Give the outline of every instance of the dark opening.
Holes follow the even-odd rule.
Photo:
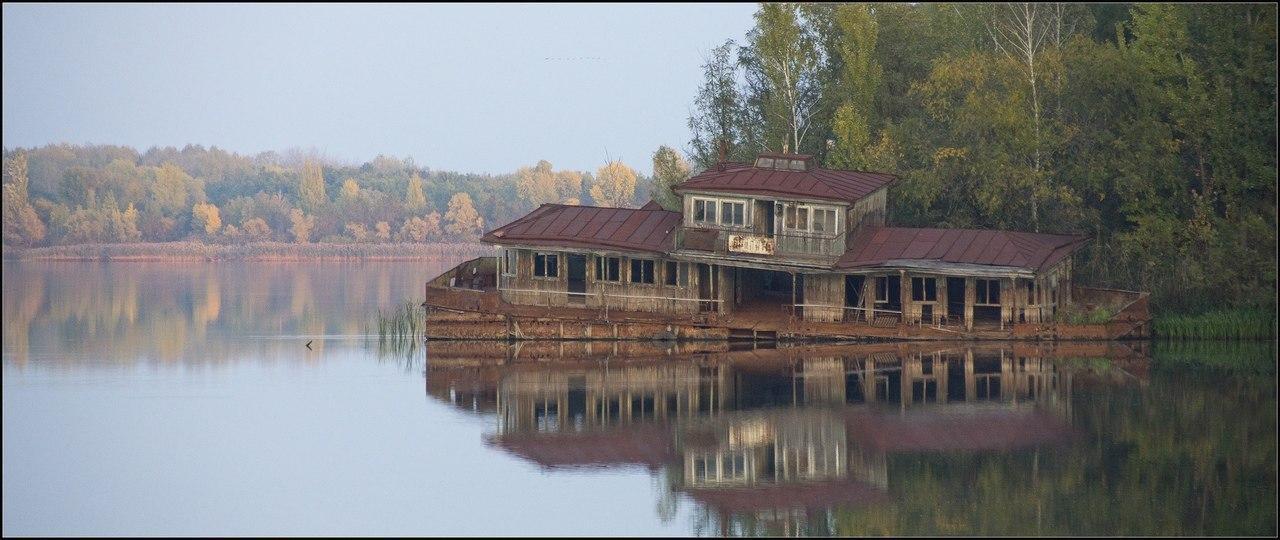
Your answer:
[[[962,278],[947,278],[946,289],[948,318],[957,322],[964,323],[965,280]]]
[[[567,257],[567,274],[569,298],[569,302],[580,303],[585,303],[586,281],[586,256],[579,254],[569,254]]]
[[[878,308],[900,311],[902,306],[901,303],[901,281],[899,276],[881,276],[876,278],[876,288],[875,292],[876,306]]]

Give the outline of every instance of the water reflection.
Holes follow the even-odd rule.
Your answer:
[[[428,355],[426,390],[431,396],[492,418],[491,447],[550,470],[580,467],[643,467],[661,482],[657,514],[669,520],[683,504],[692,506],[694,532],[725,535],[792,534],[1177,534],[1275,530],[1275,436],[1266,414],[1208,429],[1201,423],[1234,417],[1219,415],[1274,401],[1274,385],[1263,384],[1241,399],[1213,400],[1210,388],[1152,377],[1146,344],[1074,344],[1062,346],[869,345],[744,351],[705,351],[707,346],[604,345],[585,355],[587,344],[545,344],[536,352],[432,343]]]
[[[298,357],[278,353],[298,348],[297,336],[342,336],[352,343],[368,330],[371,315],[379,309],[391,309],[405,300],[421,300],[423,282],[458,261],[388,262],[286,262],[158,263],[14,262],[3,262],[3,319],[4,359],[7,365],[23,367],[36,356],[46,365],[132,365],[138,362],[190,364],[216,363],[246,358]],[[318,359],[326,341],[316,340],[308,359]]]

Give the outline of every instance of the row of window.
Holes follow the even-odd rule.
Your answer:
[[[541,278],[558,278],[560,274],[560,255],[556,253],[534,252],[533,276]],[[629,259],[630,271],[628,277],[629,282],[639,284],[656,284],[656,261],[652,259]],[[621,257],[595,256],[595,280],[606,282],[621,282]],[[671,286],[688,286],[687,265],[673,261],[665,261],[664,284]],[[502,262],[503,266],[502,271],[505,275],[515,275],[516,261],[516,250],[506,249],[503,255]]]
[[[787,203],[778,205],[782,207],[784,232],[796,232],[833,233],[837,232],[837,221],[838,211],[834,208],[803,204]]]
[[[911,277],[911,300],[919,302],[930,302],[937,301],[937,279],[926,277]],[[1000,280],[988,279],[976,279],[976,292],[975,305],[1000,305]],[[882,303],[889,302],[890,296],[890,278],[885,276],[876,277],[875,301]]]

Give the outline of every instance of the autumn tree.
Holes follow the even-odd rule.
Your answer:
[[[541,160],[533,167],[520,167],[516,173],[516,188],[517,194],[521,200],[530,203],[535,206],[547,203],[558,202],[560,197],[557,191],[556,177],[551,163],[545,160]]]
[[[315,225],[315,218],[304,214],[300,209],[293,209],[290,214],[290,218],[291,226],[289,230],[294,238],[295,242],[302,244],[308,242],[311,233]]]
[[[379,240],[384,242],[390,240],[390,225],[385,221],[380,221],[375,224],[375,235]]]
[[[415,171],[410,177],[406,193],[405,208],[412,212],[417,212],[426,208],[427,202],[423,188],[423,181],[420,175]]]
[[[270,240],[272,231],[270,227],[264,219],[260,218],[251,218],[242,223],[242,232],[249,241],[265,241]]]
[[[198,225],[204,230],[205,234],[211,236],[218,232],[222,225],[218,207],[212,204],[206,203],[196,203],[192,209],[193,217]]]
[[[46,227],[29,200],[29,182],[27,157],[25,153],[20,152],[4,161],[3,206],[3,240],[7,244],[30,246],[41,242],[46,236]]]
[[[444,219],[446,224],[445,229],[448,234],[459,240],[470,242],[476,240],[483,231],[484,221],[475,208],[470,195],[464,192],[458,192],[450,199]]]
[[[635,194],[637,178],[635,171],[620,161],[615,160],[601,167],[597,171],[590,189],[590,195],[596,205],[614,207],[626,207],[633,203]]]
[[[671,190],[673,186],[687,179],[690,174],[690,166],[680,153],[670,147],[663,145],[653,154],[653,176],[651,180],[651,195],[653,199],[668,210],[679,211],[681,207],[681,198]]]

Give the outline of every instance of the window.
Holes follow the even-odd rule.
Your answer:
[[[790,160],[789,168],[794,171],[805,171],[805,165],[804,161],[800,160]]]
[[[787,203],[784,207],[783,216],[784,214],[783,229],[792,231],[821,233],[825,235],[830,235],[837,232],[838,208],[822,207],[792,203]]]
[[[598,256],[595,258],[596,264],[596,270],[595,274],[597,281],[609,281],[616,282],[620,281],[620,259],[617,257],[606,257]]]
[[[1025,282],[1027,301],[1027,305],[1038,305],[1037,291],[1037,284],[1032,280],[1028,280]]]
[[[774,159],[770,158],[762,158],[757,158],[756,167],[761,168],[774,168]]]
[[[534,260],[534,274],[537,277],[552,278],[558,278],[558,255],[553,253],[536,253]]]
[[[875,277],[876,282],[875,301],[879,303],[886,303],[889,301],[888,288],[888,277]]]
[[[668,286],[676,286],[678,282],[678,275],[679,263],[672,261],[668,261],[665,263],[664,284]]]
[[[832,209],[813,209],[813,219],[812,228],[813,232],[824,233],[832,233],[836,232],[836,210]]]
[[[935,278],[912,277],[912,301],[936,301],[936,282]]]
[[[745,221],[745,202],[721,201],[721,225],[744,227]]]
[[[630,267],[630,282],[634,283],[651,284],[655,283],[654,274],[654,261],[647,259],[632,259]]]
[[[1000,284],[998,280],[976,279],[976,298],[975,305],[1000,305]]]
[[[503,275],[513,276],[516,274],[517,262],[517,251],[513,249],[504,249],[502,262],[503,266]]]
[[[717,205],[715,200],[707,199],[693,198],[694,214],[693,218],[695,222],[706,224],[717,224]]]

